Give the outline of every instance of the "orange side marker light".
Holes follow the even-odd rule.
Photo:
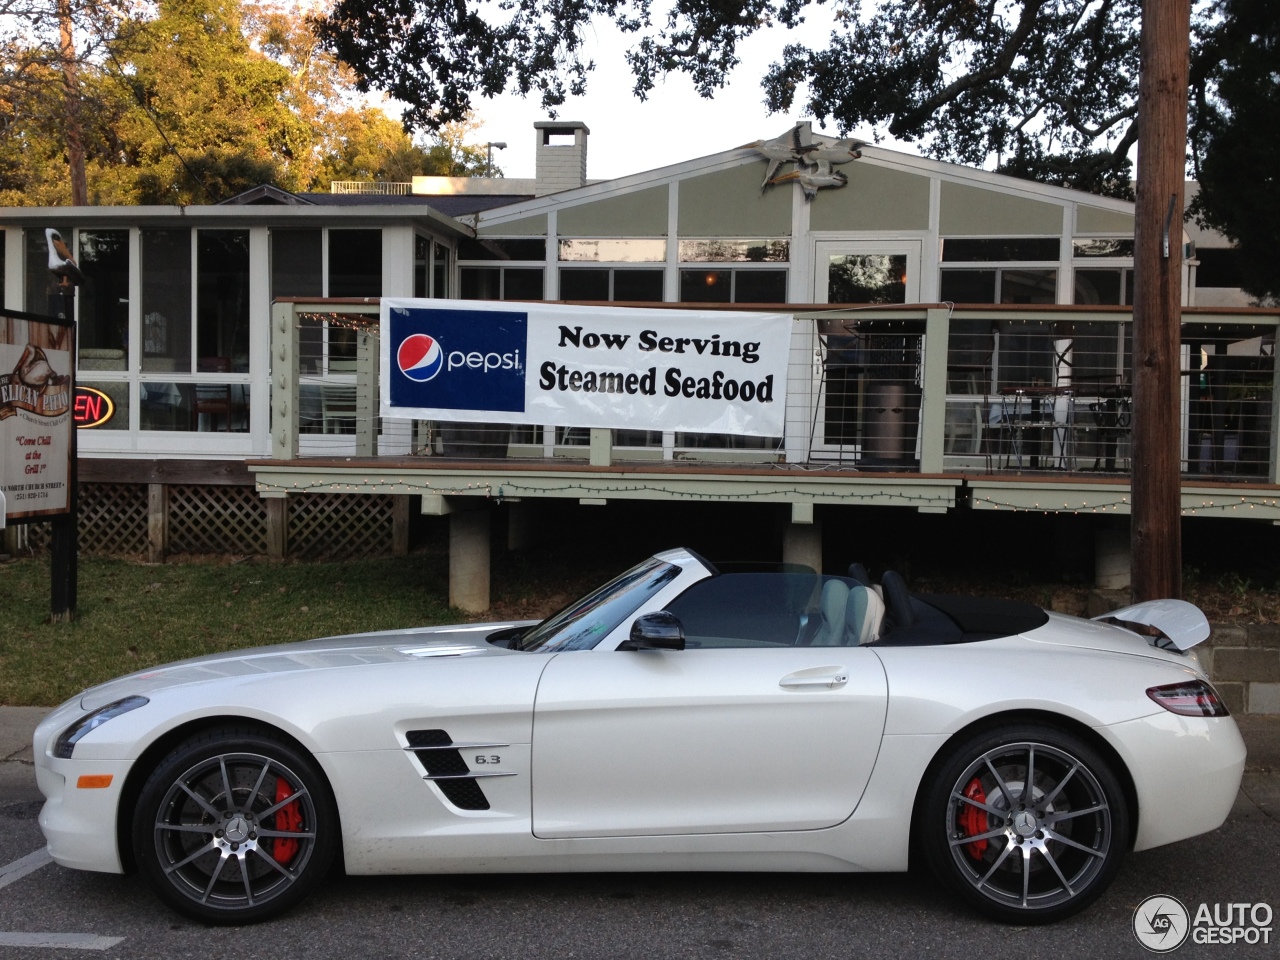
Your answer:
[[[110,786],[113,780],[113,775],[109,774],[100,774],[92,775],[86,774],[78,777],[76,787],[82,789],[87,789],[106,788]]]

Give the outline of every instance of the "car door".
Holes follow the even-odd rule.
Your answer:
[[[726,574],[697,582],[666,607],[686,623],[687,647],[683,650],[600,650],[558,654],[543,672],[535,702],[532,759],[533,832],[540,838],[683,835],[818,829],[848,819],[861,797],[879,748],[887,704],[887,683],[880,661],[867,647],[811,645],[820,627],[817,599],[822,580],[812,574]]]

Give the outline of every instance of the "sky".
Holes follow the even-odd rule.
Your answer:
[[[787,42],[824,43],[830,29],[829,6],[811,6],[808,23],[793,31],[773,27],[754,36],[739,47],[742,61],[731,75],[729,84],[711,100],[702,99],[684,75],[671,75],[661,82],[642,104],[631,92],[632,78],[623,56],[626,46],[624,35],[609,23],[596,27],[595,41],[584,54],[598,65],[589,78],[586,96],[570,98],[557,112],[557,119],[583,121],[589,129],[587,177],[591,179],[610,179],[700,157],[784,133],[799,119],[809,119],[794,109],[791,115],[767,114],[759,81]],[[535,174],[535,121],[549,118],[537,99],[506,94],[493,100],[478,100],[474,116],[484,125],[474,134],[478,142],[507,142],[506,150],[494,150],[494,162],[508,178],[533,178]],[[881,145],[918,154],[914,146],[884,139]],[[849,133],[871,142],[871,128],[858,128]],[[824,129],[815,123],[815,131],[836,135],[834,124]]]

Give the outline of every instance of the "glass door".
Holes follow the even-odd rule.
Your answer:
[[[853,462],[865,467],[915,469],[915,436],[918,424],[919,392],[917,369],[921,339],[917,332],[871,330],[867,322],[834,319],[821,321],[813,371],[817,408],[814,412],[811,456]],[[815,302],[856,305],[884,305],[919,302],[921,240],[898,241],[818,241],[815,246]]]

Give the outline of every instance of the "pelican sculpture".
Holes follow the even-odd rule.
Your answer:
[[[802,151],[805,146],[801,141],[801,124],[797,124],[790,131],[770,140],[759,140],[743,145],[742,149],[754,149],[770,162],[761,187],[762,192],[771,182],[780,165],[789,162],[800,162],[803,156]]]
[[[57,276],[61,277],[65,283],[78,286],[86,283],[86,278],[77,265],[70,250],[57,230],[52,228],[47,228],[45,232],[48,249],[48,269]]]
[[[803,134],[807,129],[807,124],[797,124],[787,132],[770,140],[757,140],[742,147],[754,150],[769,161],[761,191],[769,186],[790,180],[800,182],[805,191],[806,198],[811,199],[817,189],[824,187],[840,187],[848,184],[848,176],[832,169],[833,165],[842,164],[861,157],[861,149],[866,142],[851,138],[829,141],[824,139],[804,142]],[[789,162],[796,163],[796,170],[780,176],[776,175],[780,165]]]
[[[846,138],[827,143],[816,142],[802,146],[803,162],[813,166],[819,162],[825,162],[831,164],[842,164],[861,157],[861,147],[865,146],[865,142],[850,138]]]
[[[775,177],[767,182],[774,185],[786,182],[797,182],[802,188],[806,201],[811,201],[819,189],[844,187],[848,182],[848,176],[842,172],[834,169],[829,161],[819,160],[811,168],[805,167]]]

